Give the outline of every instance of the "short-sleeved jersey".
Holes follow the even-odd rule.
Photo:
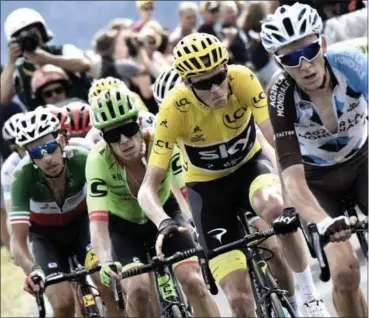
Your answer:
[[[43,174],[40,170],[34,167],[33,163],[28,156],[24,157],[13,173],[13,177],[11,187],[11,194],[12,202],[9,214],[10,223],[35,223],[42,226],[55,226],[64,225],[68,223],[76,217],[86,212],[86,197],[85,168],[88,152],[85,148],[68,146],[64,148],[65,156],[66,181],[65,198],[62,206],[58,206],[54,198],[53,191],[47,183]]]
[[[124,165],[118,157],[114,155],[110,148],[104,140],[94,146],[89,155],[86,166],[86,176],[88,189],[87,194],[87,202],[90,218],[101,213],[109,212],[128,221],[140,224],[145,224],[148,220],[146,215],[139,205],[137,198],[132,195],[127,182],[126,171]],[[154,140],[154,130],[148,129],[140,131],[145,144],[145,154],[141,161],[146,166],[151,154]],[[166,202],[170,195],[170,179],[173,174],[169,168],[164,179],[160,186],[158,194],[162,205]],[[174,152],[173,156],[177,155]]]
[[[176,141],[180,147],[181,157],[185,182],[199,182],[213,180],[227,175],[238,169],[242,165],[253,157],[261,147],[256,140],[255,123],[260,124],[268,117],[268,112],[266,98],[261,85],[256,77],[247,67],[239,65],[228,66],[228,78],[229,94],[227,104],[218,110],[203,104],[189,87],[182,83],[173,88],[164,99],[160,107],[159,114],[156,124],[156,135],[153,153],[148,164],[167,169]]]
[[[276,147],[282,170],[293,165],[302,163],[318,166],[329,166],[347,161],[365,144],[368,134],[367,128],[368,114],[368,83],[367,58],[359,52],[353,51],[327,51],[326,56],[327,68],[330,73],[333,88],[332,95],[332,103],[334,112],[338,125],[338,133],[331,133],[327,130],[319,116],[319,112],[306,93],[300,89],[289,75],[283,72],[273,78],[268,89],[268,101],[270,117],[274,132]]]

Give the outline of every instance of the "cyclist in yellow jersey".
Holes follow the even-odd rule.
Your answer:
[[[263,153],[256,139],[255,121],[264,135],[272,135],[272,129],[269,121],[266,97],[256,76],[246,67],[239,65],[227,66],[228,54],[222,43],[214,36],[197,32],[183,38],[174,49],[174,67],[184,82],[172,89],[162,101],[156,125],[155,143],[144,182],[138,195],[139,202],[148,216],[158,228],[157,252],[160,256],[164,236],[178,230],[178,224],[166,215],[157,196],[157,191],[169,162],[175,141],[180,145],[183,171],[194,221],[199,234],[200,242],[207,252],[240,238],[239,226],[236,215],[238,208],[254,211],[270,224],[282,213],[283,205],[279,180],[274,173],[269,160]],[[254,316],[254,303],[249,278],[247,274],[245,255],[239,250],[235,250],[221,255],[208,254],[213,275],[223,289],[229,301],[232,310],[236,316]],[[284,237],[284,252],[292,244],[302,260],[298,264],[291,262],[291,250],[286,258],[295,272],[304,272],[304,277],[309,276],[306,290],[310,294],[315,294],[310,272],[306,273],[307,263],[299,234],[295,233]],[[289,291],[289,300],[296,311],[297,307],[291,271],[283,260],[278,274],[283,281],[279,281],[281,286]],[[278,241],[274,238],[272,242],[278,246]]]

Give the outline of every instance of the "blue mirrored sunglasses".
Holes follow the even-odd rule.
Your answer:
[[[28,150],[28,153],[31,159],[42,159],[45,153],[52,154],[58,149],[59,145],[58,141],[54,139],[54,140],[49,141],[40,146],[38,146]]]
[[[291,52],[284,55],[275,56],[277,57],[275,58],[283,65],[290,68],[299,67],[301,64],[301,60],[304,59],[309,62],[310,62],[317,58],[321,50],[321,36],[320,38],[310,44],[307,45]]]

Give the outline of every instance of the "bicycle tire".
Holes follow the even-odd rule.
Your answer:
[[[275,317],[280,318],[287,317],[283,309],[283,307],[279,298],[277,294],[275,293],[271,293],[270,296],[271,306],[272,304],[272,310],[274,311],[275,315]]]
[[[182,312],[178,305],[174,305],[171,307],[172,317],[177,318],[185,318],[185,316],[183,316]]]

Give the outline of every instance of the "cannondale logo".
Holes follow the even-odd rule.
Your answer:
[[[208,232],[207,234],[210,234],[215,233],[212,237],[220,242],[221,245],[222,243],[221,239],[224,234],[227,233],[227,230],[222,228],[217,228],[215,229],[214,229]]]

